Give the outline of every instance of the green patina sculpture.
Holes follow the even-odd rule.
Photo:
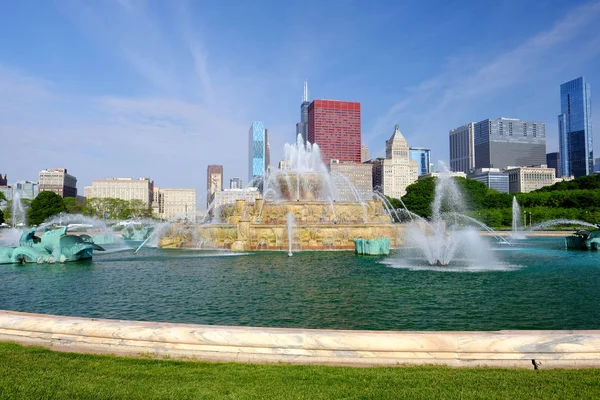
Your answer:
[[[104,251],[104,249],[93,242],[90,236],[86,235],[68,235],[66,226],[62,228],[46,231],[41,237],[35,236],[36,230],[34,228],[29,231],[22,234],[19,243],[19,247],[14,248],[10,247],[0,247],[0,264],[15,263],[49,263],[74,261],[91,258],[94,250]]]
[[[388,238],[368,239],[364,239],[354,238],[355,250],[355,254],[362,255],[388,255],[390,250],[390,246],[391,240]]]
[[[115,242],[116,236],[112,234],[97,234],[99,235],[94,235],[93,234],[92,239],[95,244],[102,245],[107,245],[114,244]]]
[[[576,232],[572,235],[565,238],[566,246],[569,249],[600,250],[600,228],[595,230],[581,230]]]
[[[131,226],[126,227],[121,234],[121,238],[124,240],[141,241],[145,240],[151,235],[154,228],[150,226],[144,225],[140,229],[136,229]]]

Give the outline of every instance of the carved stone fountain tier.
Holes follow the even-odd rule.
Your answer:
[[[279,186],[279,190],[283,198],[287,201],[299,200],[302,201],[313,201],[322,199],[325,184],[323,175],[316,173],[306,173],[298,174],[294,172],[289,172],[286,171],[275,174],[273,178],[274,184]]]
[[[288,213],[292,214],[294,221],[292,240],[292,247],[295,251],[302,250],[354,249],[354,239],[376,239],[384,237],[390,239],[392,248],[402,245],[404,234],[404,226],[397,224],[393,224],[380,201],[370,200],[363,203],[349,202],[299,201],[270,202],[258,199],[253,203],[249,203],[245,200],[237,200],[235,205],[227,206],[221,210],[221,224],[188,225],[174,225],[170,232],[165,235],[158,246],[165,248],[206,248],[229,249],[236,251],[261,250],[287,250],[289,245],[288,237],[287,218]]]

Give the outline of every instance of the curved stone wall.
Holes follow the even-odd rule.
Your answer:
[[[487,332],[431,332],[359,331],[216,326],[95,319],[0,311],[0,340],[48,347],[56,350],[115,354],[144,355],[175,358],[262,363],[267,362],[282,362],[307,364],[362,365],[439,364],[453,366],[484,366],[529,368],[580,367],[600,367],[600,331],[509,331]]]

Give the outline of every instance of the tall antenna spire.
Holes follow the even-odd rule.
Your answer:
[[[309,96],[308,87],[308,83],[306,79],[304,81],[304,89],[303,98],[303,102],[308,102]]]

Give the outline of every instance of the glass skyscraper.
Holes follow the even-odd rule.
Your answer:
[[[474,128],[475,123],[471,122],[450,131],[449,134],[450,156],[450,170],[454,172],[463,172],[467,174],[472,172],[475,167]]]
[[[266,147],[264,122],[256,121],[252,123],[252,124],[249,130],[249,182],[252,182],[255,177],[262,176],[265,171],[265,153]]]
[[[560,168],[560,153],[558,152],[550,152],[552,153],[547,153],[546,158],[546,163],[548,168],[554,168],[555,170],[555,177],[559,178],[560,177],[562,176]]]
[[[305,79],[304,86],[303,100],[301,104],[301,117],[300,122],[296,124],[296,138],[299,133],[301,135],[304,142],[307,143],[308,119],[308,109],[310,104],[309,99],[308,85]],[[293,143],[297,142],[295,137]]]
[[[593,139],[591,121],[591,88],[583,76],[574,80],[564,83],[560,87],[561,113],[558,117],[559,129],[560,167],[562,176],[572,176],[576,177],[583,176],[593,173]]]
[[[420,148],[414,148],[410,147],[409,152],[410,160],[416,161],[418,165],[418,176],[426,175],[430,173],[430,149]]]

